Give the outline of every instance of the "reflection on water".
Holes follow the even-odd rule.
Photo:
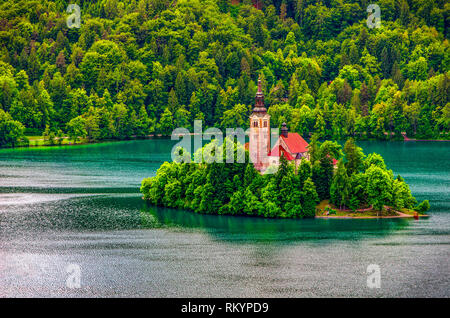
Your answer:
[[[302,242],[310,240],[357,240],[377,236],[387,235],[391,232],[408,226],[410,220],[403,219],[359,220],[350,220],[311,219],[296,220],[286,219],[268,219],[244,216],[208,215],[198,214],[188,211],[183,211],[147,205],[142,211],[142,226],[151,228],[159,226],[179,227],[185,229],[202,229],[214,239],[235,243],[242,242],[263,242],[271,244],[285,244]]]
[[[142,200],[138,191],[142,177],[154,175],[161,162],[170,159],[171,140],[146,140],[73,147],[0,150],[0,296],[33,296],[174,297],[187,296],[261,297],[356,296],[368,297],[391,296],[449,296],[450,245],[450,155],[448,143],[395,143],[371,142],[361,143],[366,152],[378,152],[383,155],[388,166],[404,177],[419,200],[430,199],[432,218],[417,221],[408,219],[356,220],[319,219],[291,220],[228,216],[202,215],[187,211],[151,206]],[[65,284],[67,264],[79,264],[82,269],[82,289],[70,290]],[[382,271],[382,289],[373,290],[366,287],[366,269],[369,264],[379,264]]]
[[[8,195],[7,201],[0,204],[0,214],[2,222],[0,233],[13,236],[18,233],[56,231],[92,231],[142,229],[151,229],[162,228],[187,231],[200,231],[208,234],[214,239],[230,242],[252,242],[283,243],[311,240],[337,239],[342,240],[355,240],[388,234],[393,231],[400,230],[412,222],[406,219],[354,220],[306,219],[301,220],[281,219],[270,219],[242,216],[210,215],[198,214],[193,212],[153,206],[143,201],[140,196],[131,194],[115,195],[108,194],[90,195],[72,195],[60,194],[56,195],[40,194],[26,195],[22,194]],[[11,205],[11,200],[27,198],[15,205]]]

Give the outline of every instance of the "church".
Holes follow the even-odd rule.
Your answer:
[[[308,148],[308,143],[297,133],[289,132],[286,123],[282,123],[281,134],[275,142],[271,149],[271,136],[270,117],[264,104],[264,95],[261,88],[261,82],[258,78],[258,88],[255,99],[255,105],[250,116],[249,144],[248,142],[245,148],[249,150],[250,158],[257,170],[263,172],[271,165],[278,165],[280,156],[284,156],[289,161],[294,161],[297,167],[303,158],[309,159]]]

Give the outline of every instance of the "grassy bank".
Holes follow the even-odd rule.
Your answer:
[[[56,137],[52,144],[42,136],[26,136],[29,141],[29,145],[24,145],[18,146],[15,148],[32,147],[43,147],[64,146],[83,145],[90,144],[107,142],[111,142],[129,140],[145,139],[158,138],[167,138],[171,136],[164,136],[160,134],[156,135],[149,135],[142,137],[133,136],[125,139],[106,139],[93,141],[86,138],[79,138],[75,144],[67,135],[61,138]]]
[[[43,136],[27,136],[27,137],[29,141],[29,147],[35,147],[50,146],[71,145],[78,145],[83,144],[90,143],[88,139],[86,138],[81,138],[75,143],[66,136],[59,138],[55,138],[55,139],[52,144],[47,140],[45,140]]]
[[[353,211],[341,209],[330,203],[329,200],[322,200],[316,207],[316,217],[319,218],[412,218],[417,212],[414,210],[405,208],[399,209],[395,209],[386,205],[382,210],[376,210],[370,207]],[[428,215],[418,213],[418,217],[427,217]]]

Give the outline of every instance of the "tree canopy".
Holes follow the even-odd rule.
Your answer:
[[[329,200],[337,206],[344,208],[348,207],[354,210],[361,207],[371,206],[377,210],[382,210],[385,205],[400,209],[404,208],[415,209],[423,214],[429,207],[429,202],[425,201],[415,208],[417,201],[411,194],[409,187],[401,177],[394,178],[392,171],[387,169],[382,158],[377,154],[372,154],[367,157],[361,152],[361,164],[358,169],[347,169],[343,161],[346,157],[347,164],[354,161],[354,150],[358,148],[351,139],[345,144],[344,155],[336,142],[316,142],[317,152],[311,162],[304,158],[298,166],[281,156],[279,165],[270,167],[261,175],[249,161],[248,151],[245,150],[245,163],[225,163],[227,146],[232,148],[233,153],[244,152],[244,146],[227,136],[221,146],[216,139],[197,150],[194,157],[202,158],[195,163],[191,161],[191,156],[185,149],[176,148],[180,159],[170,163],[166,162],[158,169],[156,176],[144,179],[140,190],[144,198],[153,204],[182,209],[192,210],[199,213],[245,215],[268,217],[293,218],[315,217],[316,207],[320,200]],[[223,157],[223,162],[208,162],[205,158],[213,148],[217,157]],[[335,157],[339,162],[335,172],[332,161]]]
[[[323,1],[307,0],[261,1],[261,9],[254,8],[249,1],[234,1],[196,0],[125,0],[81,1],[81,28],[68,28],[66,24],[68,0],[33,0],[9,1],[0,3],[0,107],[15,122],[23,125],[25,133],[41,134],[47,127],[55,133],[60,130],[69,133],[71,121],[79,116],[83,117],[87,136],[91,140],[115,138],[119,139],[156,133],[167,134],[175,127],[190,127],[195,119],[202,119],[206,127],[230,125],[248,126],[247,116],[255,94],[257,77],[261,77],[267,106],[275,127],[286,121],[291,130],[304,134],[317,132],[323,137],[338,139],[349,137],[386,139],[399,137],[403,131],[410,137],[448,139],[450,122],[449,85],[449,50],[447,21],[450,7],[444,0],[421,0],[379,1],[382,23],[380,28],[369,29],[366,24],[367,13],[360,1]],[[2,143],[1,146],[18,144],[14,142]]]

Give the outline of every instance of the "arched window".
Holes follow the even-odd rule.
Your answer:
[[[256,121],[253,122],[253,127],[258,127],[258,122]]]
[[[266,121],[264,121],[264,126],[265,128],[268,127],[268,122]]]

